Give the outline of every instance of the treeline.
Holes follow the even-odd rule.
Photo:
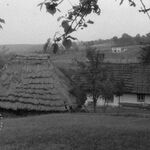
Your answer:
[[[145,45],[150,44],[150,33],[146,34],[147,35],[143,35],[137,34],[136,36],[132,36],[126,33],[125,33],[120,37],[114,36],[113,38],[109,39],[104,39],[106,40],[101,39],[93,41],[88,41],[83,43],[86,44],[88,46],[96,45],[101,44],[106,44],[106,43],[111,45],[112,46],[121,46],[136,45]]]

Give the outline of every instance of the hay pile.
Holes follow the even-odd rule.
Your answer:
[[[48,55],[39,55],[35,54],[37,55],[23,56],[17,56],[12,60],[9,63],[6,68],[3,72],[0,79],[1,88],[0,99],[0,107],[5,109],[20,110],[25,110],[48,111],[64,111],[65,109],[64,103],[68,105],[75,105],[76,100],[74,99],[76,98],[69,94],[70,87],[69,86],[69,82],[66,82],[66,78],[61,73],[61,79],[58,75],[59,70],[51,63],[48,57]]]

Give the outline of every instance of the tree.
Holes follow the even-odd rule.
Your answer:
[[[43,53],[50,53],[50,46],[51,40],[50,37],[44,45],[43,48]]]
[[[70,93],[76,97],[77,101],[76,100],[77,104],[77,109],[80,110],[85,103],[85,102],[87,98],[86,93],[82,87],[78,86],[78,84],[74,84],[74,86],[70,91]]]
[[[136,44],[141,44],[141,35],[139,34],[137,34],[134,38],[136,42]]]
[[[125,80],[121,79],[115,83],[115,85],[114,94],[119,98],[118,103],[119,109],[120,111],[120,98],[124,93],[124,88],[125,86],[124,81]]]
[[[107,68],[104,64],[104,54],[100,53],[101,52],[94,50],[96,49],[87,49],[86,54],[87,62],[81,62],[77,61],[78,66],[78,68],[79,66],[77,75],[75,75],[74,80],[79,83],[79,86],[83,88],[86,93],[86,94],[91,96],[93,100],[93,104],[94,112],[96,112],[96,107],[97,101],[100,95],[103,95],[103,93],[105,86],[106,82],[108,79],[109,78],[108,67]]]
[[[5,46],[2,46],[0,53],[0,70],[2,69],[3,69],[6,64],[14,57],[14,54],[12,53],[8,53],[9,50],[10,49]],[[1,74],[1,70],[0,72],[0,76]]]
[[[140,62],[143,64],[150,64],[150,45],[146,46],[144,46],[141,50],[141,52],[139,58]]]
[[[113,81],[112,78],[112,76],[108,77],[106,81],[103,83],[102,94],[101,96],[104,100],[104,112],[105,112],[109,102],[111,102],[113,100],[114,92],[114,85],[112,81]]]

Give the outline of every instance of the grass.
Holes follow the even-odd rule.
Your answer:
[[[0,134],[0,149],[3,150],[149,150],[150,144],[150,121],[148,118],[122,117],[106,116],[97,114],[89,113],[82,114],[76,113],[78,114],[55,114],[45,115],[30,117],[11,119],[4,119],[4,127]]]
[[[150,109],[145,109],[141,107],[142,108],[134,107],[119,107],[121,108],[116,107],[108,106],[105,111],[104,113],[104,106],[97,106],[97,113],[104,114],[114,115],[127,116],[134,116],[145,117],[149,117],[150,119]],[[86,107],[89,111],[89,112],[93,112],[93,107],[94,106],[90,105]]]

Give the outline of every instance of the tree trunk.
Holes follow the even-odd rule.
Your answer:
[[[120,95],[119,97],[119,109],[120,107]]]
[[[105,114],[106,110],[106,98],[104,101],[104,107],[103,111]]]
[[[120,112],[120,95],[119,97],[118,101],[119,99],[118,104],[118,115]]]
[[[96,106],[97,100],[94,96],[93,99],[93,103],[94,113],[96,113]]]

